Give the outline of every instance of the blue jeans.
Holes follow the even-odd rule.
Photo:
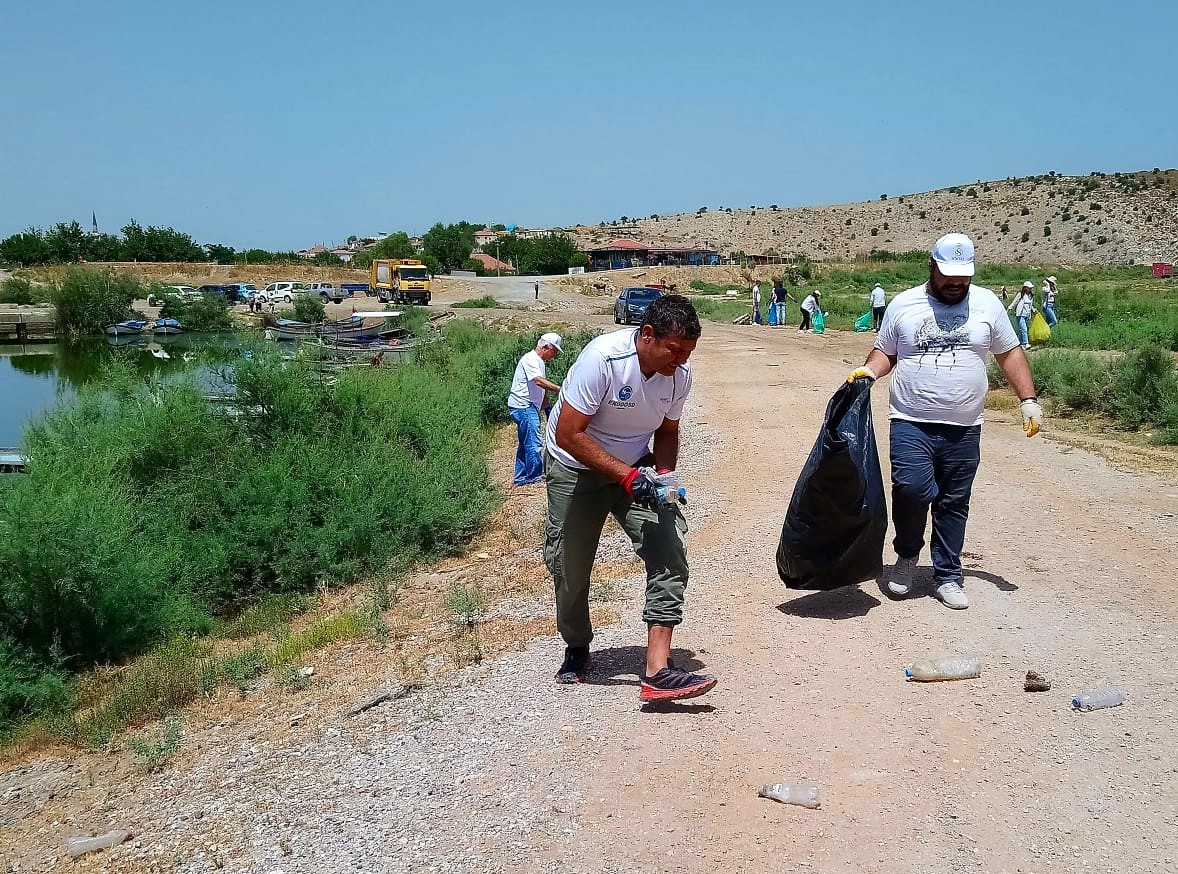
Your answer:
[[[1017,319],[1018,331],[1021,344],[1025,346],[1029,344],[1029,317],[1019,316]]]
[[[510,409],[510,415],[517,425],[518,435],[518,445],[513,483],[519,485],[541,482],[543,475],[543,465],[539,410],[532,406],[522,409]]]
[[[924,535],[928,509],[932,507],[932,528],[931,551],[936,584],[962,581],[961,551],[963,547],[972,486],[980,460],[980,441],[981,427],[918,423],[893,419],[890,424],[890,453],[892,476],[892,509],[895,534],[893,544],[898,557],[915,558],[924,546]]]
[[[1057,324],[1058,320],[1057,316],[1055,312],[1054,303],[1044,306],[1044,315],[1049,327],[1053,327]]]
[[[786,303],[782,302],[774,302],[773,305],[775,309],[776,319],[777,326],[784,326],[786,323]]]

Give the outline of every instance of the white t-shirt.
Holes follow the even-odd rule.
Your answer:
[[[561,412],[566,404],[584,414],[592,417],[586,432],[603,449],[624,463],[632,465],[647,453],[651,437],[664,419],[679,420],[692,382],[689,364],[678,367],[673,376],[654,375],[645,379],[640,369],[635,345],[638,329],[625,329],[598,336],[586,346],[571,368],[564,381],[546,428],[546,449],[552,457],[571,468],[582,469],[586,467],[556,445],[556,432]]]
[[[884,288],[877,286],[871,292],[870,304],[871,303],[872,308],[885,306],[886,301]]]
[[[755,284],[752,289],[752,300],[754,304],[759,304],[761,300],[761,293],[759,284]]]
[[[510,409],[525,409],[530,406],[540,409],[544,402],[545,390],[534,381],[538,377],[546,377],[546,363],[534,349],[521,357],[515,369],[507,403]]]
[[[1024,293],[1020,291],[1016,296],[1007,309],[1013,311],[1016,317],[1030,318],[1034,310],[1033,294],[1029,290]]]
[[[989,386],[986,369],[987,353],[1003,354],[1020,344],[999,299],[988,289],[972,284],[964,301],[949,306],[933,298],[923,285],[901,292],[888,305],[875,346],[886,354],[898,358],[891,377],[889,419],[971,426],[984,422],[984,399]]]
[[[818,305],[817,300],[813,294],[808,294],[801,304],[801,309],[813,314],[816,309],[818,309]]]
[[[1057,292],[1050,284],[1045,282],[1042,287],[1043,306],[1053,306]]]

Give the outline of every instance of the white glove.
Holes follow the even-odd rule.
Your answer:
[[[1021,409],[1023,420],[1023,429],[1028,437],[1032,437],[1039,433],[1042,429],[1043,419],[1043,411],[1036,398],[1029,398],[1021,402]]]

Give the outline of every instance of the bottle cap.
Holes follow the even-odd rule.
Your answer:
[[[905,676],[909,678],[913,675],[912,674],[911,666],[909,666],[905,668]]]

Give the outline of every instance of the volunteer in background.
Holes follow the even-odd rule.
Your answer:
[[[573,365],[563,385],[546,430],[548,512],[544,551],[546,563],[554,577],[558,629],[567,646],[556,678],[559,683],[580,683],[589,671],[592,631],[589,606],[590,575],[603,526],[610,513],[626,532],[646,567],[647,584],[643,618],[648,627],[645,669],[641,680],[640,701],[659,701],[695,697],[713,688],[715,678],[682,670],[669,661],[673,628],[681,622],[688,571],[685,543],[687,525],[678,506],[664,507],[657,491],[655,476],[676,469],[680,442],[679,420],[693,380],[687,362],[702,332],[697,315],[688,298],[674,294],[657,297],[647,308],[639,328],[606,333],[590,342]]]
[[[815,289],[802,300],[801,307],[801,322],[799,328],[799,332],[810,330],[812,314],[819,309],[820,298],[821,294],[820,290]]]
[[[760,283],[756,282],[752,287],[751,293],[752,303],[752,324],[761,324],[761,294]]]
[[[772,290],[772,305],[774,308],[776,325],[780,327],[785,326],[787,315],[787,300],[795,300],[788,292],[784,286],[782,280],[776,280]]]
[[[964,592],[961,559],[972,486],[980,460],[980,438],[987,384],[986,357],[992,353],[1021,402],[1024,432],[1031,438],[1042,427],[1042,416],[1027,358],[997,297],[991,290],[970,283],[974,270],[974,245],[967,235],[952,232],[938,239],[932,250],[927,283],[897,294],[888,307],[875,346],[863,366],[849,374],[849,383],[861,378],[876,380],[892,372],[889,409],[895,563],[886,577],[887,590],[894,596],[908,595],[924,536],[928,511],[932,510],[931,552],[937,596],[948,608],[965,609],[969,602]]]
[[[886,297],[885,292],[881,284],[877,282],[872,290],[870,299],[871,303],[873,322],[873,330],[878,332],[881,326],[886,306]]]
[[[1015,315],[1019,328],[1019,338],[1024,350],[1030,348],[1029,337],[1029,322],[1035,311],[1033,298],[1034,284],[1029,281],[1025,281],[1013,300],[1006,309]]]
[[[517,486],[541,482],[543,475],[542,443],[539,412],[544,405],[546,391],[559,391],[560,385],[546,378],[546,364],[558,356],[561,350],[561,337],[555,333],[546,333],[540,337],[534,350],[521,357],[515,369],[507,402],[511,418],[517,423],[518,445],[513,482]]]
[[[1048,327],[1053,327],[1057,324],[1058,320],[1055,310],[1055,300],[1057,293],[1056,276],[1048,276],[1045,280],[1042,287],[1042,303],[1044,316],[1048,324]]]

